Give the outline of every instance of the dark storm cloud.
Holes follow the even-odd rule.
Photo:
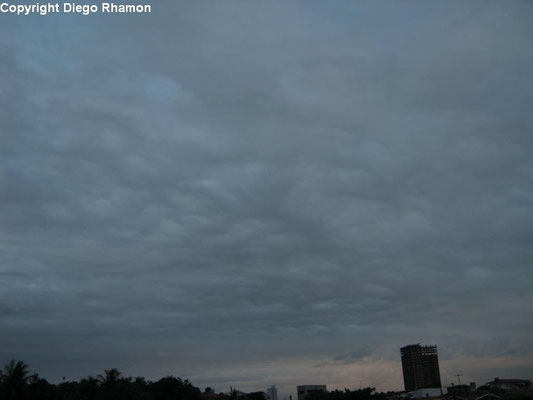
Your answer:
[[[495,2],[432,4],[284,4],[242,2],[170,4],[159,2],[150,16],[120,17],[3,18],[1,27],[0,156],[0,208],[2,357],[23,358],[43,374],[56,379],[71,372],[74,378],[116,365],[127,373],[154,376],[171,373],[224,390],[230,381],[252,390],[277,382],[285,389],[313,379],[332,384],[358,385],[335,368],[350,365],[366,367],[383,388],[400,388],[400,380],[379,362],[398,363],[398,346],[421,341],[438,343],[444,372],[452,376],[457,360],[492,357],[489,370],[480,373],[474,362],[459,364],[472,378],[483,379],[502,369],[532,371],[530,322],[533,200],[531,43],[531,5],[519,1],[505,7]]]

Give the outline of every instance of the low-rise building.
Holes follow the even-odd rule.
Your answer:
[[[521,390],[526,389],[526,390],[531,388],[531,383],[529,380],[521,379],[505,379],[495,378],[494,380],[486,384],[491,390],[495,389],[505,391],[510,391]]]
[[[407,393],[407,397],[412,399],[425,398],[439,397],[442,396],[442,392],[441,388],[421,388]]]
[[[454,385],[452,382],[452,385],[446,387],[447,391],[447,395],[459,395],[459,396],[471,393],[471,392],[475,391],[475,383],[472,391],[472,384],[468,385],[462,385],[464,384],[458,385]]]
[[[297,396],[298,400],[304,400],[307,395],[307,394],[317,392],[327,392],[327,388],[326,385],[300,385],[298,386],[297,387]]]

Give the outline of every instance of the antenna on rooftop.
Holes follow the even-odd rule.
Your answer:
[[[459,385],[462,385],[460,378],[460,376],[463,376],[463,374],[457,374],[455,375],[458,379],[459,383]]]

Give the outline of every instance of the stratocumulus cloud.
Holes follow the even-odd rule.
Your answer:
[[[480,383],[500,375],[530,378],[533,371],[530,313],[533,224],[532,99],[531,5],[526,2],[447,2],[443,3],[349,2],[327,3],[158,1],[150,15],[114,16],[3,16],[0,32],[0,322],[0,359],[23,359],[48,379],[79,378],[114,366],[127,374],[153,378],[171,374],[217,389],[261,390],[276,383],[285,396],[301,383],[327,383],[329,387],[359,387],[360,380],[381,390],[402,388],[399,346],[414,342],[438,343],[443,382],[450,382],[457,371]]]

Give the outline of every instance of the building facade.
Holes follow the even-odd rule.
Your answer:
[[[439,397],[443,394],[440,388],[421,388],[423,389],[418,389],[414,391],[412,391],[407,394],[407,398],[412,399],[417,399],[432,398]]]
[[[307,394],[315,392],[327,392],[327,388],[326,385],[300,385],[298,386],[297,387],[297,394],[298,400],[304,400],[307,395]]]
[[[268,388],[267,387],[266,395],[267,399],[272,400],[278,400],[278,397],[277,390],[276,386],[273,385]]]
[[[523,389],[531,389],[531,383],[529,380],[519,379],[505,379],[495,378],[494,380],[485,384],[491,389],[495,389],[505,391],[511,391]]]
[[[435,388],[441,389],[441,385],[440,374],[437,351],[437,346],[423,346],[418,344],[414,345],[409,345],[401,348],[401,357],[405,391],[410,392],[420,389]]]

